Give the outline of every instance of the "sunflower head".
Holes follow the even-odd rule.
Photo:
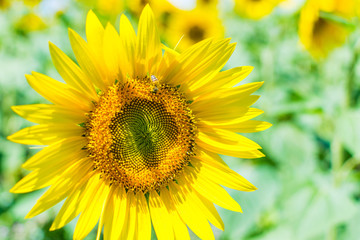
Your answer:
[[[194,116],[185,97],[176,87],[172,87],[166,84],[158,84],[153,74],[152,78],[146,77],[139,79],[130,79],[124,84],[116,84],[108,89],[106,93],[102,94],[98,103],[95,108],[88,116],[88,120],[86,124],[86,133],[89,143],[87,147],[94,161],[94,166],[105,180],[111,184],[120,185],[131,191],[147,193],[151,190],[158,190],[160,186],[171,180],[182,171],[183,167],[189,164],[190,157],[194,155],[196,128]]]
[[[176,49],[183,50],[205,39],[213,37],[218,38],[224,37],[224,28],[220,19],[219,20],[218,11],[214,8],[208,8],[198,7],[190,11],[182,11],[180,10],[173,14],[169,20],[167,29],[164,33],[164,37],[171,46],[177,46]]]
[[[351,18],[355,16],[355,1],[352,0],[348,1],[330,0],[332,1],[317,1],[309,0],[305,5],[301,11],[299,26],[299,33],[300,39],[305,48],[316,58],[321,58],[326,57],[331,50],[343,44],[352,29],[349,25]]]
[[[122,15],[120,21],[120,34],[110,23],[104,28],[93,12],[89,12],[86,24],[86,41],[73,31],[69,31],[70,40],[78,65],[53,44],[50,44],[50,52],[55,66],[65,83],[36,72],[26,76],[29,84],[52,104],[37,104],[12,107],[15,112],[28,120],[39,124],[21,130],[7,138],[12,141],[23,144],[48,145],[24,163],[23,167],[32,171],[10,190],[15,193],[29,192],[50,186],[28,214],[27,219],[37,215],[65,199],[64,203],[50,229],[54,230],[62,227],[80,214],[74,233],[74,239],[84,239],[98,222],[98,239],[103,228],[104,239],[151,239],[151,225],[159,239],[189,239],[188,227],[202,239],[214,239],[209,222],[223,231],[224,225],[213,204],[241,213],[241,208],[220,185],[243,191],[252,191],[256,189],[252,184],[228,167],[218,154],[247,158],[263,157],[259,145],[238,133],[246,133],[260,131],[270,127],[268,123],[251,119],[263,112],[250,106],[259,98],[253,94],[263,83],[251,83],[234,87],[251,72],[252,67],[242,67],[221,71],[236,46],[228,39],[220,40],[209,39],[202,41],[179,53],[161,45],[152,10],[147,5],[141,15],[136,33],[126,16]]]
[[[15,28],[19,31],[23,33],[25,33],[42,30],[46,28],[47,26],[43,19],[39,16],[34,13],[28,13],[20,18],[16,23]]]
[[[11,5],[9,0],[0,0],[0,9],[5,10],[6,9]]]
[[[277,5],[284,0],[235,0],[235,12],[241,16],[247,18],[251,19],[258,20],[270,14]]]

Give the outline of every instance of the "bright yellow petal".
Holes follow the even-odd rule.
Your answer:
[[[92,107],[92,103],[86,100],[88,98],[78,91],[72,88],[65,84],[55,80],[45,75],[36,72],[32,72],[32,75],[25,75],[30,86],[45,98],[51,102],[58,105],[68,107],[69,109],[73,109],[85,111],[89,111]]]
[[[221,207],[231,210],[231,211],[242,212],[240,205],[234,200],[231,197],[226,191],[225,189],[209,180],[205,178],[201,174],[197,174],[194,168],[189,167],[185,167],[185,174],[188,184],[191,184],[192,188],[196,190],[199,194]]]
[[[230,40],[224,40],[224,42],[219,46],[214,47],[210,47],[210,51],[208,55],[199,62],[198,65],[193,66],[200,74],[200,71],[206,72],[206,74],[203,73],[198,75],[197,77],[190,77],[191,80],[187,83],[190,91],[193,91],[200,88],[206,87],[207,83],[211,81],[219,72],[224,66],[232,54],[235,48],[235,44],[229,44],[228,41]],[[192,95],[195,97],[194,92]]]
[[[102,57],[103,39],[104,33],[104,29],[101,23],[97,17],[92,10],[90,10],[87,15],[86,22],[86,36],[88,43],[88,45],[96,55],[98,57]]]
[[[160,191],[160,198],[161,200],[165,205],[169,214],[169,222],[171,222],[172,223],[175,239],[184,240],[190,240],[190,238],[187,226],[181,218],[175,205],[167,188],[163,187]]]
[[[77,33],[70,29],[69,30],[69,36],[71,45],[74,53],[79,64],[81,68],[87,76],[88,78],[92,79],[93,83],[100,89],[105,90],[107,85],[109,85],[111,80],[107,78],[106,74],[101,66],[101,65],[96,57],[96,55],[88,45]],[[114,81],[115,83],[115,78]]]
[[[245,152],[255,151],[262,148],[258,144],[243,136],[227,130],[219,129],[206,129],[206,132],[202,131],[199,132],[198,137],[197,144],[201,147],[212,152],[237,157],[242,157],[246,158],[248,154]]]
[[[71,167],[70,167],[64,171],[59,178],[60,180],[56,181],[38,200],[37,202],[25,218],[31,218],[43,212],[52,207],[61,201],[69,195],[73,190],[86,182],[89,178],[89,174],[92,170],[93,166],[91,160],[87,158],[76,161]]]
[[[214,237],[210,226],[207,220],[203,215],[203,214],[194,204],[188,197],[188,193],[186,189],[181,187],[177,184],[170,182],[169,184],[170,194],[179,214],[184,221],[195,234],[202,239],[214,239]],[[160,194],[164,194],[165,190]]]
[[[121,186],[114,186],[113,188],[112,195],[108,199],[108,203],[106,207],[105,213],[104,236],[104,240],[116,240],[120,238],[121,233],[125,227],[127,216],[127,202],[126,193],[125,189]]]
[[[126,225],[124,225],[122,231],[120,239],[133,239],[135,238],[135,234],[137,221],[137,208],[135,198],[133,191],[128,191],[127,194],[126,199],[127,197],[127,211],[128,213],[126,217]]]
[[[137,57],[135,69],[136,74],[141,78],[156,71],[157,67],[162,55],[160,39],[158,32],[154,15],[149,5],[146,5],[140,17],[139,22],[137,37],[137,43],[136,47],[137,53]]]
[[[31,127],[25,128],[7,137],[7,139],[14,142],[22,144],[35,145],[49,145],[53,143],[61,140],[65,138],[80,136],[84,133],[84,129],[76,124],[42,124],[40,125],[36,125]]]
[[[30,105],[24,105],[12,106],[11,109],[20,116],[32,122],[37,123],[43,124],[50,123],[64,123],[66,122],[81,123],[85,121],[85,112],[71,109],[61,106],[49,104],[32,104]]]
[[[77,64],[72,61],[68,56],[52,43],[49,43],[49,47],[52,60],[57,70],[66,83],[76,89],[80,92],[84,93],[84,97],[85,95],[90,102],[92,100],[97,101],[98,97],[92,82],[82,71]]]
[[[120,65],[122,54],[120,47],[121,47],[121,41],[119,35],[116,30],[112,25],[108,23],[105,30],[104,37],[104,46],[103,51],[104,60],[105,62],[111,78],[122,82],[124,77],[126,77],[121,75],[121,69]]]
[[[186,79],[187,74],[186,70],[190,70],[191,65],[193,66],[198,63],[199,55],[205,56],[208,51],[210,46],[212,43],[212,39],[207,39],[196,44],[192,46],[181,54],[177,56],[176,61],[176,65],[172,68],[167,69],[163,74],[163,82],[174,85],[179,85],[183,83]]]
[[[200,97],[196,99],[198,105],[201,101],[205,104],[213,104],[210,102],[215,100],[213,99],[224,101],[222,102],[230,103],[234,101],[240,102],[251,94],[255,92],[257,90],[262,86],[264,82],[252,82],[254,83],[249,83],[245,84],[235,87],[220,89],[216,89],[211,93],[201,96]]]
[[[203,215],[216,227],[222,230],[224,230],[224,224],[214,206],[211,202],[206,199],[196,192],[196,190],[189,184],[188,183],[184,177],[185,176],[181,176],[177,179],[180,187],[184,189],[185,188],[187,192],[187,196],[189,199],[189,201],[193,202],[193,205],[200,210]]]
[[[64,203],[50,228],[50,231],[52,231],[63,227],[64,226],[77,216],[79,215],[82,210],[79,206],[81,199],[82,194],[84,191],[87,185],[88,181],[87,181],[83,183],[84,184],[78,186],[78,188],[73,189],[72,193],[70,194]],[[92,175],[93,176],[89,176],[89,180],[90,179],[94,176]]]
[[[234,189],[242,191],[253,191],[257,188],[248,181],[240,175],[231,169],[227,166],[221,163],[220,158],[217,154],[201,152],[191,160],[193,167],[198,170],[199,174],[211,181],[218,184]]]
[[[100,180],[98,175],[94,175],[96,176],[89,180],[89,184],[85,190],[84,195],[79,203],[82,210],[82,212],[76,225],[73,237],[75,239],[81,239],[85,238],[94,227],[99,220],[100,216],[109,193],[109,188],[107,184]]]
[[[56,143],[46,147],[26,161],[22,166],[24,168],[30,170],[41,169],[49,167],[53,168],[57,168],[65,164],[76,161],[88,155],[88,152],[82,149],[86,146],[87,140],[83,137],[73,137],[71,138],[67,138],[60,141]]]
[[[120,22],[120,38],[122,42],[122,46],[124,50],[126,62],[129,64],[125,64],[125,66],[123,72],[131,77],[136,77],[136,73],[134,71],[135,58],[136,40],[136,35],[134,30],[129,20],[128,19],[125,15],[121,15]]]
[[[160,197],[156,191],[151,191],[149,194],[149,205],[153,226],[158,240],[173,240],[174,238],[174,234],[172,225],[169,214],[166,207],[162,201]]]
[[[144,240],[150,240],[151,238],[151,224],[150,215],[147,202],[143,193],[139,193],[134,197],[136,198],[137,208],[137,221],[135,233],[136,237],[135,239]]]
[[[231,106],[226,106],[218,107],[215,109],[207,107],[207,109],[202,109],[197,114],[196,112],[196,116],[199,121],[199,125],[201,125],[201,122],[205,122],[205,124],[211,124],[214,122],[225,123],[233,123],[242,122],[248,120],[249,120],[264,113],[262,110],[254,108],[234,106],[230,105]],[[207,121],[212,122],[212,123],[206,123]]]
[[[217,90],[223,88],[230,88],[234,86],[247,77],[253,69],[253,67],[249,66],[245,66],[241,67],[238,67],[217,73],[215,77],[205,85],[201,88],[199,88],[193,91],[193,94],[197,96],[202,96],[206,94],[206,93],[210,93],[214,91],[214,89]]]
[[[215,112],[223,108],[233,109],[231,110],[235,111],[239,111],[241,115],[242,114],[242,110],[247,107],[251,106],[253,104],[258,100],[259,96],[255,95],[249,95],[245,96],[229,96],[221,98],[220,97],[208,99],[199,100],[195,100],[191,105],[191,107],[195,113],[196,114],[204,112],[208,112],[212,110]]]
[[[208,200],[201,195],[196,192],[194,192],[194,199],[198,198],[197,199],[196,201],[198,206],[201,206],[202,211],[210,222],[216,227],[221,230],[224,231],[224,224],[213,203]]]
[[[263,131],[267,129],[273,125],[267,122],[254,120],[247,120],[249,121],[245,121],[225,124],[226,123],[216,123],[206,122],[208,123],[208,127],[215,128],[219,128],[226,129],[230,131],[241,133],[249,133]]]

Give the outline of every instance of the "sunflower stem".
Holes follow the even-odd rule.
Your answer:
[[[355,106],[356,104],[356,97],[354,93],[355,91],[354,92],[355,75],[356,65],[359,58],[359,47],[355,49],[349,68],[348,72],[346,90],[346,106],[347,108],[351,108]]]
[[[344,150],[341,142],[339,138],[335,135],[332,141],[331,146],[331,161],[335,187],[337,187],[339,184],[339,169],[340,169],[344,159]]]

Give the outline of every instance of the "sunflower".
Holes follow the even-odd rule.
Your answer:
[[[164,14],[169,14],[173,12],[177,11],[177,8],[171,4],[168,0],[127,0],[126,2],[128,7],[130,11],[134,16],[139,17],[144,7],[148,4],[150,5],[153,10],[156,17],[157,18],[162,18]]]
[[[29,6],[32,7],[33,7],[39,4],[42,0],[23,0],[24,4]]]
[[[277,5],[284,0],[235,0],[235,12],[241,16],[247,18],[258,20],[270,14]]]
[[[189,11],[181,10],[172,15],[173,16],[169,19],[168,26],[164,32],[164,37],[168,43],[172,46],[177,46],[176,49],[183,50],[203,40],[211,37],[220,38],[224,38],[224,28],[221,21],[218,16],[218,11],[214,8],[207,8],[197,7],[194,9]]]
[[[47,26],[43,19],[41,17],[34,13],[28,13],[20,18],[15,24],[15,28],[19,31],[23,33],[31,32],[36,31],[42,30],[46,28]]]
[[[196,0],[196,5],[197,7],[208,8],[208,7],[211,8],[217,8],[217,6],[219,3],[219,1],[217,0]]]
[[[30,219],[65,199],[50,229],[54,230],[62,227],[80,214],[74,233],[74,239],[84,239],[98,222],[98,238],[103,230],[104,239],[150,239],[152,224],[158,239],[189,239],[188,227],[202,239],[214,239],[209,222],[223,231],[224,225],[213,204],[241,213],[241,208],[220,185],[243,191],[252,191],[256,189],[252,184],[229,168],[217,154],[246,158],[256,158],[264,156],[259,150],[260,145],[234,132],[244,133],[260,131],[270,127],[268,123],[251,119],[259,115],[263,111],[250,107],[259,97],[251,94],[261,86],[262,82],[251,83],[233,87],[251,72],[252,67],[240,67],[220,72],[234,50],[236,44],[230,44],[230,39],[220,40],[208,39],[193,46],[180,54],[168,48],[162,49],[153,14],[150,7],[146,6],[140,18],[137,35],[125,15],[120,18],[120,35],[110,23],[104,28],[91,10],[88,14],[86,24],[87,42],[70,28],[69,33],[70,41],[79,66],[75,63],[56,46],[50,42],[50,53],[56,68],[66,83],[62,83],[47,76],[36,72],[26,76],[29,83],[34,89],[52,103],[14,106],[13,110],[23,118],[39,124],[23,129],[7,138],[11,141],[22,144],[47,146],[24,163],[22,167],[32,171],[10,190],[14,193],[24,193],[50,186],[25,217]]]
[[[7,9],[10,5],[10,4],[9,0],[0,0],[0,9]]]
[[[78,1],[87,6],[94,9],[102,15],[105,19],[110,20],[110,18],[112,23],[116,20],[112,18],[114,18],[123,11],[125,7],[124,5],[124,1],[122,0],[78,0]]]
[[[316,58],[321,58],[326,57],[331,50],[343,44],[351,31],[351,27],[347,26],[351,18],[355,16],[355,0],[349,0],[345,1],[337,0],[322,1],[312,0],[308,0],[301,11],[299,26],[299,34],[300,40],[306,49]]]

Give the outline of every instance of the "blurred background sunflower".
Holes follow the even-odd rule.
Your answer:
[[[334,239],[355,240],[359,238],[360,206],[360,29],[359,19],[360,11],[359,0],[194,0],[181,1],[151,0],[146,1],[102,0],[83,1],[79,0],[0,0],[0,61],[1,65],[0,84],[0,208],[0,239],[72,239],[76,219],[63,228],[55,231],[47,231],[62,204],[28,221],[24,217],[44,191],[18,195],[9,193],[9,189],[28,172],[19,166],[39,150],[6,141],[6,136],[32,124],[13,114],[9,106],[45,102],[26,84],[24,75],[34,71],[61,79],[51,62],[47,44],[50,39],[74,60],[67,33],[69,27],[85,36],[84,18],[89,9],[93,9],[104,25],[109,21],[118,27],[120,14],[124,12],[136,27],[137,19],[144,5],[150,4],[157,20],[163,44],[182,52],[187,46],[208,37],[220,38],[231,37],[233,42],[237,42],[237,48],[223,70],[239,66],[252,65],[254,69],[244,82],[266,81],[258,94],[262,96],[254,106],[266,112],[256,119],[271,122],[274,126],[263,133],[245,134],[260,144],[266,157],[254,160],[224,157],[224,162],[251,181],[259,189],[251,194],[229,190],[232,197],[240,203],[245,212],[241,214],[218,208],[226,227],[224,232],[213,227],[215,239]],[[93,232],[85,239],[94,239],[97,232]],[[192,239],[198,239],[192,234]]]

